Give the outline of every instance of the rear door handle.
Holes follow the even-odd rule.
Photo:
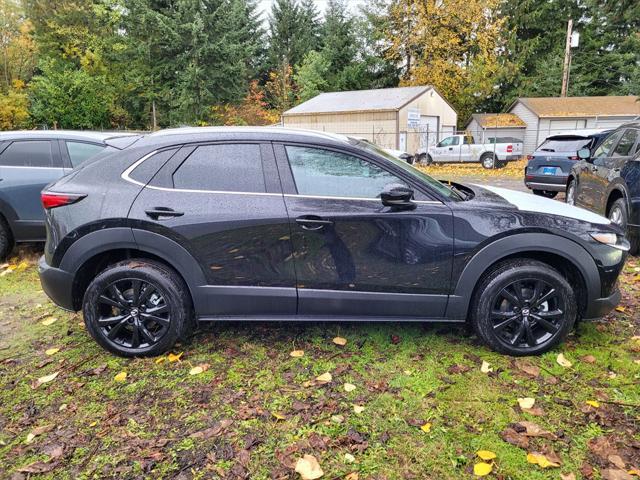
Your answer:
[[[326,225],[332,225],[334,221],[322,219],[321,217],[313,215],[306,215],[296,218],[296,222],[302,229],[313,231],[322,229]]]
[[[156,207],[152,209],[145,210],[146,215],[153,219],[157,220],[161,217],[179,217],[184,215],[184,212],[179,212],[167,207]]]

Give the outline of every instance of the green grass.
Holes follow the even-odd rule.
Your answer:
[[[315,455],[329,480],[357,472],[360,478],[471,479],[476,450],[491,450],[497,454],[491,479],[559,479],[559,473],[579,472],[586,462],[594,468],[597,479],[601,468],[612,467],[588,449],[589,440],[612,433],[626,444],[639,441],[640,369],[640,342],[631,338],[639,333],[637,262],[629,262],[623,281],[625,311],[612,313],[604,322],[583,324],[561,349],[527,361],[542,368],[539,378],[530,377],[516,367],[514,359],[491,352],[459,328],[405,324],[288,324],[224,323],[206,328],[188,345],[177,346],[175,352],[185,352],[180,362],[156,363],[155,359],[120,359],[100,350],[82,327],[81,316],[58,310],[42,294],[32,259],[27,270],[0,276],[0,478],[10,478],[16,470],[38,461],[49,471],[34,476],[51,479],[144,478],[299,478],[291,466],[306,453]],[[513,422],[530,420],[547,430],[561,434],[558,441],[532,437],[528,451],[554,450],[562,460],[561,468],[542,469],[526,462],[527,451],[503,441],[500,433]],[[534,397],[544,413],[541,417],[522,412],[517,405],[517,397]],[[192,435],[228,418],[234,423],[214,436],[199,440]],[[628,470],[640,466],[637,448],[621,451]],[[333,373],[332,383],[306,387],[302,384],[325,372]],[[58,370],[60,374],[54,381],[32,389],[34,380]],[[560,351],[574,363],[565,369],[555,362]],[[200,363],[210,365],[203,374],[191,376],[189,370]],[[483,359],[495,370],[489,375],[479,371]],[[599,409],[586,409],[585,400],[601,400]],[[470,367],[464,374],[448,371],[454,364]],[[114,376],[124,370],[128,375],[125,383],[114,382]],[[332,343],[334,335],[349,340],[343,348]],[[59,319],[49,327],[40,324],[49,314]],[[306,351],[302,359],[288,356],[294,348]],[[48,426],[27,445],[26,435]],[[61,350],[48,358],[43,352],[54,346]],[[343,383],[354,383],[356,391],[345,393]],[[433,425],[427,434],[418,427],[427,421]],[[53,459],[51,452],[62,445],[63,455]],[[366,407],[360,415],[353,412],[353,403]],[[594,355],[595,364],[579,360],[586,355]],[[345,461],[345,452],[355,456],[355,463]],[[345,418],[341,424],[330,419],[337,414]],[[250,461],[241,461],[247,449]]]

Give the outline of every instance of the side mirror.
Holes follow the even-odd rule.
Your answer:
[[[397,209],[413,209],[417,206],[413,202],[414,191],[410,188],[404,185],[398,184],[391,184],[386,186],[381,194],[381,201],[384,206],[393,207]]]
[[[577,153],[578,158],[582,160],[586,160],[588,161],[591,157],[591,153],[589,149],[587,148],[581,148]]]

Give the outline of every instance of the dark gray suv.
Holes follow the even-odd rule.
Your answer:
[[[45,241],[44,214],[40,198],[40,191],[48,184],[57,180],[85,161],[107,148],[106,139],[114,136],[114,133],[63,131],[20,131],[0,133],[0,260],[7,256],[16,242]]]

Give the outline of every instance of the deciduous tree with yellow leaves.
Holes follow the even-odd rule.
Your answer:
[[[474,111],[474,107],[491,95],[508,67],[503,57],[504,49],[503,28],[504,20],[498,16],[499,0],[393,0],[389,7],[389,18],[387,36],[391,43],[390,55],[392,60],[402,64],[404,71],[401,83],[405,85],[433,85],[457,107],[460,119],[464,120]]]

